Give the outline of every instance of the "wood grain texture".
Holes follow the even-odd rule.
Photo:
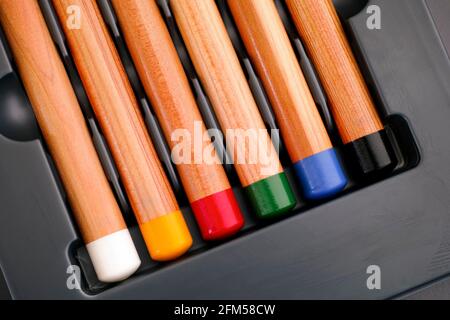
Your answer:
[[[210,99],[223,131],[240,129],[245,131],[250,129],[257,133],[262,132],[266,129],[252,94],[217,7],[213,0],[171,0],[170,4],[195,67],[205,89]],[[232,149],[236,170],[244,187],[268,177],[278,174],[283,171],[277,155],[269,136],[266,131],[266,134],[252,136],[247,139],[247,143],[235,143],[228,141],[228,147]],[[267,155],[266,160],[262,157],[253,157],[250,148],[256,149],[263,155]],[[246,161],[238,161],[238,154],[244,155]]]
[[[244,43],[262,81],[273,107],[283,138],[292,161],[295,163],[318,153],[332,148],[332,145],[294,51],[273,0],[228,0],[228,3]]]
[[[135,97],[116,49],[103,21],[95,1],[87,0],[52,0],[68,40],[72,55],[97,118],[109,145],[134,212],[140,224],[179,210],[175,197],[160,163],[147,131]],[[81,29],[70,29],[66,23],[67,17],[66,10],[71,4],[80,7]]]
[[[330,101],[331,108],[342,139],[345,144],[379,131],[383,129],[383,126],[355,58],[353,54],[334,6],[331,0],[286,0],[289,9],[299,32],[319,74],[322,83]]]
[[[23,83],[34,110],[39,125],[62,180],[75,217],[85,242],[89,243],[108,235],[127,228],[102,168],[94,147],[79,105],[61,60],[53,43],[38,5],[37,1],[23,0],[0,0],[0,20],[12,50]]]
[[[179,141],[172,141],[172,134],[177,130],[183,130],[190,135],[191,147],[190,151],[192,163],[188,164],[178,164],[177,166],[184,188],[191,203],[208,196],[231,188],[228,179],[216,153],[207,150],[215,150],[211,140],[203,140],[199,146],[194,151],[194,137],[200,133],[201,137],[208,135],[186,76],[169,33],[155,1],[127,0],[112,0],[113,5],[138,73],[171,148],[173,149]],[[195,159],[195,152],[201,155],[205,152],[211,153],[215,163],[205,163],[211,158],[203,159]],[[195,132],[195,125],[199,126],[199,132]]]

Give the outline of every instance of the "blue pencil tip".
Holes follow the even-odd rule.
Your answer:
[[[305,198],[309,200],[318,200],[334,196],[344,189],[348,182],[342,166],[334,149],[329,149],[300,161],[294,164],[294,168],[303,190]]]

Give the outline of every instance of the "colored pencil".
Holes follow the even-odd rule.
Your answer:
[[[213,0],[171,0],[170,4],[191,58],[200,79],[211,102],[222,129],[227,137],[227,148],[230,152],[239,178],[257,214],[261,217],[272,217],[288,211],[295,206],[296,201],[275,149],[268,134],[228,34],[217,7]],[[238,139],[229,138],[233,132]]]
[[[183,138],[193,142],[195,135],[201,134],[201,144],[197,146],[192,142],[186,153],[192,155],[199,152],[202,156],[208,149],[212,155],[206,159],[201,158],[198,164],[193,156],[185,163],[178,163],[177,167],[185,190],[201,230],[204,240],[218,240],[232,235],[242,228],[244,220],[223,167],[220,163],[211,140],[203,141],[203,137],[208,135],[175,47],[155,1],[125,0],[113,0],[112,3],[132,57],[146,92],[150,99],[156,114],[171,148],[176,148],[178,141],[174,139],[173,135],[178,129],[189,136]]]
[[[154,260],[163,261],[174,259],[186,252],[192,244],[192,239],[171,187],[160,163],[147,131],[135,97],[119,56],[95,2],[86,0],[54,0],[53,3],[67,38],[76,65],[89,99],[111,150],[127,194],[151,256]],[[80,28],[71,29],[66,22],[70,13],[69,6],[79,7]]]
[[[395,163],[392,147],[373,100],[368,89],[345,34],[344,30],[332,1],[328,0],[319,1],[313,0],[286,0],[289,10],[310,56],[314,63],[322,83],[330,101],[330,106],[342,140],[348,152],[358,165],[358,171],[365,175],[392,168]]]
[[[280,130],[302,187],[306,199],[316,200],[332,196],[343,190],[347,183],[343,170],[321,118],[288,36],[273,0],[228,0],[229,6],[249,55],[256,68],[272,104]]]
[[[106,282],[122,281],[136,271],[140,264],[140,260],[119,208],[101,166],[75,94],[61,60],[53,43],[37,2],[26,0],[0,0],[0,20],[10,45],[22,80],[32,105],[41,130],[60,175],[77,222],[99,280]]]

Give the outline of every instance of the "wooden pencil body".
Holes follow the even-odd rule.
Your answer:
[[[311,156],[332,148],[332,145],[299,64],[273,0],[228,0],[229,5],[250,57],[256,67],[274,109],[279,126],[291,159],[295,163]]]
[[[38,5],[37,1],[23,0],[0,0],[0,19],[12,50],[24,85],[30,99],[38,122],[51,154],[55,162],[69,199],[75,217],[85,242],[89,243],[126,228],[122,216],[99,161],[80,108],[61,60],[53,43]]]
[[[54,5],[68,40],[74,60],[93,108],[108,142],[132,206],[138,220],[141,225],[154,219],[179,210],[175,197],[168,182],[146,129],[140,110],[116,49],[109,35],[98,8],[94,1],[86,0],[53,0]],[[77,6],[80,10],[80,29],[71,29],[67,23],[68,15],[67,10],[68,6]]]
[[[382,130],[383,126],[362,75],[359,69],[333,4],[332,0],[286,0],[287,4],[295,23],[319,74],[321,80],[329,99],[333,114],[344,144],[349,143]]]
[[[177,168],[183,183],[184,188],[191,203],[208,196],[231,188],[222,166],[218,158],[211,140],[207,139],[208,135],[181,63],[156,3],[152,1],[126,0],[113,0],[113,5],[117,15],[129,49],[145,89],[151,101],[171,149],[175,148],[177,144],[190,140],[190,149],[186,151],[191,155],[186,163],[177,163]],[[183,138],[176,140],[174,134],[183,132]]]
[[[250,89],[219,12],[213,0],[172,0],[170,3],[193,62],[210,99],[223,131],[226,135],[231,129],[242,138],[247,133],[251,133],[245,137],[246,143],[234,143],[228,139],[228,145],[232,150],[233,158],[237,172],[244,187],[248,186],[265,178],[279,174],[283,171],[276,152],[268,134],[262,134],[266,129]],[[238,161],[237,155],[244,155],[245,161]],[[255,149],[258,154],[255,161]],[[259,155],[264,155],[264,159]]]

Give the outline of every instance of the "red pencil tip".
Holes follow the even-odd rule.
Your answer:
[[[244,220],[240,209],[232,189],[228,189],[214,194],[196,201],[191,204],[195,216],[199,225],[203,238],[208,241],[215,240],[220,240],[231,236],[238,232],[244,225]]]

